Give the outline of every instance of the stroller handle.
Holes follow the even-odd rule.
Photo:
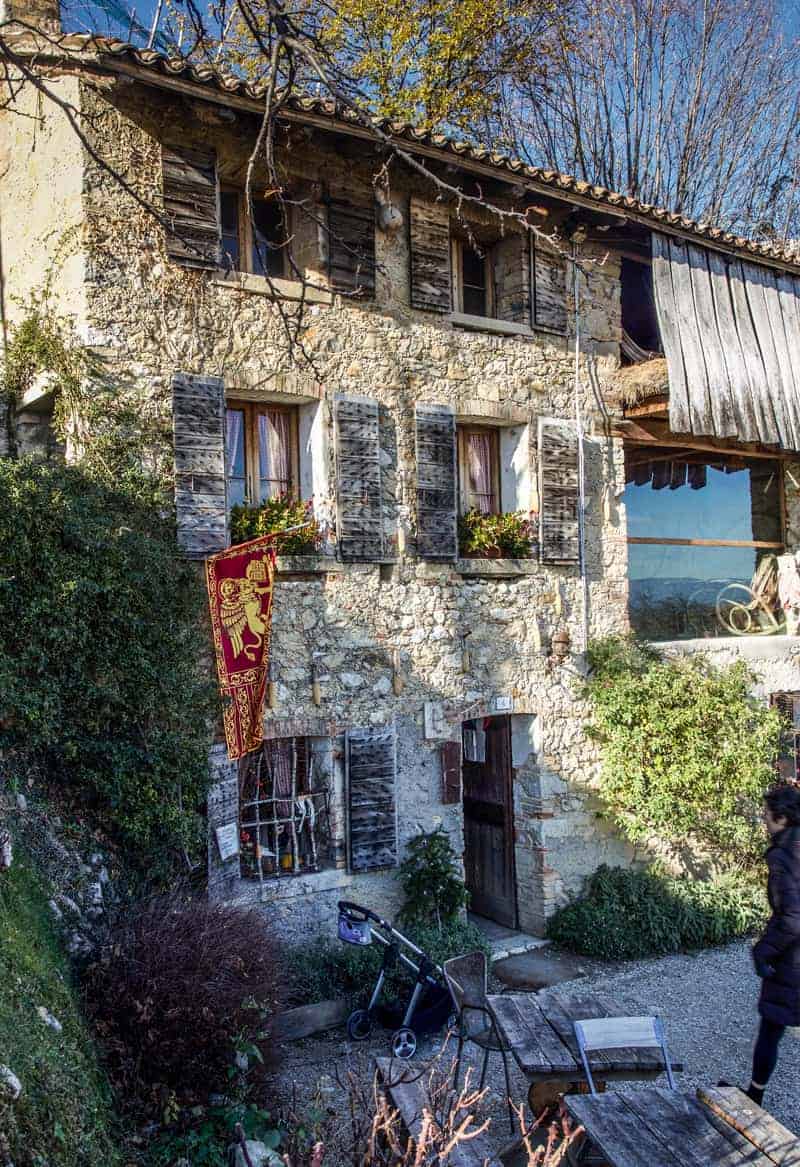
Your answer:
[[[370,920],[380,923],[382,922],[380,917],[369,909],[348,901],[339,901],[337,906],[340,913],[341,913],[351,920],[359,922]]]

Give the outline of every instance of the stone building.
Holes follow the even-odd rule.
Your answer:
[[[782,252],[475,147],[398,125],[386,127],[397,143],[448,182],[507,211],[525,212],[537,235],[472,203],[459,207],[396,157],[376,189],[382,155],[369,131],[322,99],[291,100],[280,113],[279,163],[288,200],[278,212],[256,173],[252,218],[243,213],[245,175],[262,109],[258,92],[239,81],[115,41],[73,36],[38,45],[22,33],[18,51],[35,55],[43,89],[24,84],[3,114],[0,225],[4,326],[19,320],[26,299],[51,274],[55,308],[71,320],[120,396],[160,426],[164,441],[146,453],[174,479],[180,543],[197,559],[228,544],[230,505],[290,492],[309,502],[323,538],[315,553],[278,559],[263,774],[241,779],[220,743],[213,748],[208,840],[211,895],[264,902],[290,937],[330,927],[340,897],[392,912],[399,902],[395,868],[411,835],[442,823],[463,859],[475,910],[506,925],[540,933],[550,912],[600,863],[628,864],[637,858],[609,827],[592,792],[599,764],[579,695],[587,640],[635,627],[653,639],[753,662],[763,696],[800,692],[797,644],[759,601],[764,557],[794,550],[800,534],[800,311],[800,267]],[[456,519],[467,512],[520,515],[529,524],[525,556],[488,558],[461,553]],[[42,442],[52,398],[46,383],[29,392],[6,427],[12,453]],[[224,859],[217,828],[233,824],[241,851]]]

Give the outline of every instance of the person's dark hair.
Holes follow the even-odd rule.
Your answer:
[[[800,826],[800,787],[789,784],[781,784],[768,791],[764,796],[764,800],[774,818],[785,817],[789,826]]]

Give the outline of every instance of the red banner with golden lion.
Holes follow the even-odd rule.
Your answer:
[[[275,563],[274,536],[269,535],[230,548],[206,559],[206,578],[219,684],[223,702],[223,721],[229,759],[235,760],[257,748],[263,739],[263,709],[269,657],[272,600]]]

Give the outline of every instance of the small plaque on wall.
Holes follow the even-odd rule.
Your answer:
[[[239,834],[238,825],[235,821],[216,828],[215,832],[217,844],[221,860],[224,862],[234,857],[239,854]]]

